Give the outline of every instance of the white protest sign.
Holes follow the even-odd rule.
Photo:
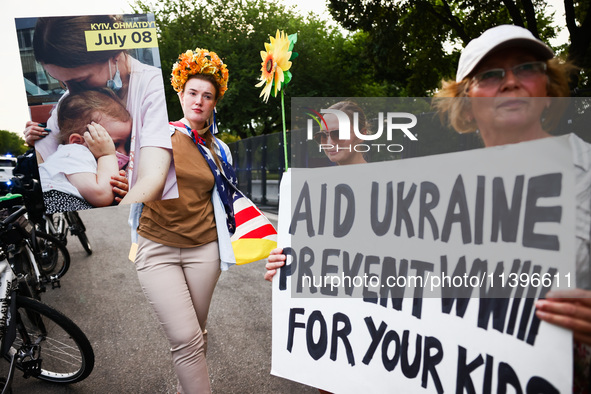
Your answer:
[[[572,156],[566,136],[514,145],[391,162],[313,169],[292,169],[282,180],[279,216],[279,246],[288,247],[288,266],[273,281],[273,374],[336,393],[424,392],[527,393],[569,392],[572,388],[572,333],[536,319],[533,303],[551,288],[574,288],[574,186]]]

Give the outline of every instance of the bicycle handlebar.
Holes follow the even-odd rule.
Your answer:
[[[16,211],[11,214],[5,219],[1,221],[1,227],[5,227],[15,221],[27,211],[25,206],[20,206]]]

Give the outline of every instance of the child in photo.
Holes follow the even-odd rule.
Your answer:
[[[111,91],[106,89],[89,90],[69,95],[60,102],[58,116],[59,133],[57,137],[59,144],[57,151],[48,157],[46,161],[39,165],[39,170],[46,213],[86,209],[112,205],[116,199],[110,182],[112,176],[116,176],[127,165],[132,123],[132,119],[125,107]]]

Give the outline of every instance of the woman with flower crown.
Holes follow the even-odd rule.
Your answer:
[[[228,68],[214,52],[198,48],[181,54],[172,71],[172,84],[179,96],[184,116],[181,120],[170,124],[179,198],[145,203],[139,219],[138,236],[138,247],[135,263],[139,279],[145,294],[155,311],[170,344],[174,368],[178,378],[178,392],[183,393],[207,393],[211,391],[205,356],[207,342],[205,329],[211,298],[220,273],[235,262],[229,235],[234,223],[228,193],[228,182],[235,182],[229,149],[225,144],[214,137],[214,108],[227,90]]]

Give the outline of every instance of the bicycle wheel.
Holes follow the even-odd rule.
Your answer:
[[[85,227],[81,219],[76,211],[70,211],[65,213],[67,219],[70,226],[70,231],[72,234],[77,236],[84,249],[88,255],[92,255],[92,248],[90,243],[85,233]]]
[[[40,361],[40,371],[31,375],[39,379],[56,383],[72,383],[80,381],[89,376],[94,366],[94,354],[91,344],[83,332],[68,318],[58,311],[36,300],[18,295],[16,300],[18,312],[17,321],[17,336],[6,356],[8,360],[21,349],[28,350],[35,348],[35,353]],[[26,372],[28,367],[19,362],[17,368]]]
[[[69,268],[70,262],[70,256],[66,247],[56,238],[48,234],[41,232],[35,232],[34,252],[38,262],[40,270],[42,274],[50,276],[55,279],[59,279],[66,273]]]
[[[12,262],[14,270],[17,274],[22,274],[22,276],[19,280],[19,290],[23,295],[40,300],[41,285],[37,281],[33,265],[35,263],[30,260],[30,256],[25,249],[29,246],[23,246],[12,258]]]
[[[3,377],[1,378],[0,379],[0,388],[4,394],[12,394],[13,392],[11,387],[6,387],[7,381],[7,379]]]
[[[92,248],[88,239],[84,231],[77,234],[77,235],[84,249],[87,253],[89,255],[93,254],[92,253]]]

